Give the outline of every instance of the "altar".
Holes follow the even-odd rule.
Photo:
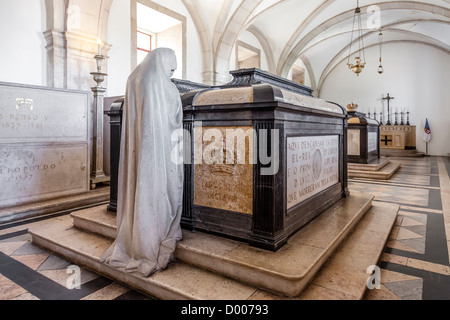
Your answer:
[[[416,149],[416,126],[406,125],[381,125],[380,128],[380,148],[388,149],[407,150],[412,150]]]

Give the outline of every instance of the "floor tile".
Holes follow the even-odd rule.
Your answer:
[[[14,259],[20,262],[30,268],[34,270],[38,269],[50,255],[49,253],[41,253],[41,254],[21,255],[19,255],[13,256]]]
[[[423,279],[416,279],[414,280],[410,280],[395,282],[385,283],[384,286],[394,293],[397,296],[403,300],[422,300],[423,283]]]
[[[6,300],[13,299],[27,292],[26,291],[26,290],[9,279],[0,274],[0,300]]]
[[[37,246],[36,245],[29,241],[28,241],[21,246],[21,247],[14,251],[11,255],[13,256],[17,255],[21,255],[38,254],[47,253],[47,251]]]
[[[71,265],[72,263],[56,255],[50,255],[40,267],[39,267],[38,271],[47,270],[64,269]]]

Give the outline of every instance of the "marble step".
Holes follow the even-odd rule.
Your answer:
[[[384,180],[388,180],[400,169],[401,163],[397,161],[389,161],[389,163],[379,170],[377,171],[360,170],[352,169],[349,168],[348,173],[349,178],[366,178]]]
[[[372,267],[377,265],[396,220],[399,209],[399,205],[379,202],[375,202],[372,207],[364,216],[358,224],[332,256],[328,260],[314,278],[306,290],[296,299],[305,300],[359,300],[363,299],[368,290],[367,286],[367,282],[372,273]],[[265,298],[280,299],[280,297],[275,295],[270,296],[266,293]],[[255,299],[259,299],[264,296],[253,295]]]
[[[288,244],[276,252],[267,251],[249,246],[247,244],[200,232],[190,232],[183,229],[183,241],[179,242],[175,253],[177,259],[186,263],[200,267],[253,286],[291,297],[297,296],[304,290],[315,274],[326,261],[364,215],[371,208],[373,196],[358,195],[342,200],[327,210],[321,215],[289,239]],[[106,210],[106,206],[100,206],[96,208],[74,212],[71,215],[77,228],[107,237],[114,238],[116,230],[116,223],[115,216]]]
[[[159,299],[166,300],[247,300],[255,293],[257,289],[210,272],[178,261],[171,263],[164,271],[155,273],[149,277],[144,277],[113,268],[100,262],[101,256],[114,241],[102,236],[86,232],[74,227],[72,218],[67,215],[49,220],[47,224],[29,230],[33,243],[62,256],[72,262],[86,267],[98,273],[139,290]]]
[[[52,199],[38,201],[30,203],[0,208],[0,224],[11,223],[20,220],[30,219],[45,215],[57,213],[62,211],[73,210],[83,207],[95,205],[109,201],[110,195],[110,186],[105,186],[91,191],[75,195],[60,197]]]
[[[371,171],[377,171],[381,169],[390,163],[390,159],[385,157],[379,157],[381,158],[375,160],[368,164],[356,163],[348,163],[348,170],[352,170]]]
[[[396,157],[422,157],[426,154],[425,153],[417,151],[418,150],[401,150],[389,149],[385,149],[381,148],[380,151],[380,155],[382,156],[391,157],[389,156]]]
[[[178,261],[171,263],[166,270],[156,273],[148,278],[136,276],[107,266],[100,262],[100,258],[103,253],[111,244],[113,240],[99,235],[84,231],[74,227],[72,219],[67,215],[49,220],[47,224],[29,230],[34,243],[57,253],[73,262],[87,267],[99,273],[160,299],[209,299],[227,300],[236,299],[241,300],[288,299],[284,296],[257,288],[222,276],[216,272],[210,272],[201,268]],[[376,202],[369,210],[324,265],[310,284],[302,294],[291,299],[311,300],[352,299],[361,299],[366,291],[366,285],[368,277],[367,268],[377,263],[395,221],[399,209],[398,205]],[[224,249],[217,246],[219,242],[210,243],[208,239],[197,239],[204,251],[217,252]],[[309,245],[320,247],[320,241],[325,241],[329,233],[319,233],[315,243]],[[278,260],[278,266],[289,262],[289,256]],[[303,256],[297,256],[296,260],[302,260]],[[247,262],[252,263],[251,258]]]

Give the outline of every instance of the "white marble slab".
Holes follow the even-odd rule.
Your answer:
[[[287,137],[287,163],[286,167],[287,187],[287,208],[289,209],[324,190],[338,183],[339,181],[339,136],[336,135],[332,136],[293,137]]]
[[[0,185],[0,206],[10,206],[89,191],[89,162],[88,105],[89,97],[88,92],[57,89],[0,82]]]
[[[378,149],[378,133],[376,132],[369,132],[368,135],[368,153],[379,150]]]
[[[348,140],[347,153],[348,155],[359,156],[360,156],[360,130],[358,129],[348,129],[347,140]]]
[[[0,144],[0,186],[0,206],[4,206],[15,205],[33,201],[53,198],[61,196],[89,191],[89,179],[87,146],[84,144],[71,144],[67,145],[63,144]]]
[[[28,86],[0,83],[0,143],[9,143],[13,141],[65,141],[86,141],[88,138],[88,95],[84,92],[51,89],[42,87]]]

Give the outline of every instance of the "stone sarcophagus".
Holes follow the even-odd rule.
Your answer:
[[[183,211],[181,224],[184,229],[202,231],[243,241],[257,247],[274,251],[283,246],[291,235],[348,194],[347,181],[347,146],[346,111],[340,106],[312,97],[310,88],[298,84],[257,69],[246,69],[231,72],[235,79],[225,86],[211,87],[186,81],[174,80],[180,92],[183,104],[184,128],[184,184]],[[107,112],[111,118],[111,199],[108,210],[115,211],[117,195],[117,175],[120,140],[120,128],[123,99],[119,99]]]
[[[340,106],[267,83],[262,83],[240,87],[227,87],[193,91],[182,95],[184,109],[185,173],[182,226],[187,229],[204,231],[240,240],[264,249],[276,250],[285,244],[290,236],[342,198],[347,196],[346,131],[346,112]]]
[[[377,120],[367,118],[365,114],[354,111],[348,111],[348,150],[347,155],[349,163],[368,164],[380,158],[380,144],[379,140],[380,134],[380,128]]]

